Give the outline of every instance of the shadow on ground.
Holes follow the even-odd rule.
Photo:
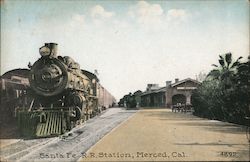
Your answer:
[[[147,116],[152,117],[156,117],[161,119],[159,120],[176,120],[174,121],[183,120],[196,120],[194,121],[201,120],[205,120],[201,118],[197,118],[197,117],[192,115],[189,113],[180,113],[182,112],[175,113],[170,111],[166,111],[166,109],[158,109],[158,111],[150,111],[150,109],[146,109],[149,111],[146,111],[140,112]]]
[[[18,129],[17,124],[15,120],[10,121],[12,120],[8,121],[0,121],[1,128],[0,129],[1,130],[0,133],[0,139],[20,139],[20,135]]]
[[[197,145],[202,146],[221,146],[219,145],[223,146],[223,145],[231,147],[233,146],[242,145],[247,145],[249,144],[245,144],[233,143],[234,144],[230,143],[231,144],[223,143],[212,142],[210,143],[201,143],[196,142],[192,143],[173,143],[176,145],[184,145],[195,146],[199,146]]]

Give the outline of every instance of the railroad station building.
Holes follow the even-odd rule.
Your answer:
[[[141,106],[146,107],[170,107],[178,103],[187,104],[191,104],[192,93],[194,89],[196,89],[200,84],[201,83],[196,80],[189,78],[183,80],[175,79],[175,82],[173,83],[170,81],[166,81],[166,86],[160,88],[158,84],[148,84],[146,90],[141,95]]]

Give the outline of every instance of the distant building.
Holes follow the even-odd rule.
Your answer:
[[[197,88],[200,84],[201,83],[196,80],[189,78],[183,80],[179,81],[179,79],[175,79],[175,83],[171,83],[171,81],[166,81],[166,85],[165,87],[161,87],[160,88],[158,84],[148,84],[146,90],[146,91],[141,94],[141,105],[144,107],[170,107],[178,103],[187,104],[191,104],[191,99],[193,90]]]
[[[164,87],[160,88],[158,84],[148,84],[146,90],[146,91],[141,94],[141,106],[146,107],[165,107],[166,99],[165,93],[166,91],[166,87]]]

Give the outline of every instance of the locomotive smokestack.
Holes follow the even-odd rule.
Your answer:
[[[45,43],[45,47],[46,45],[51,51],[51,55],[49,56],[53,57],[57,57],[57,48],[58,44],[56,43]]]

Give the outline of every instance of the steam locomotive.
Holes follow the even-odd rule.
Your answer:
[[[16,108],[16,113],[20,130],[22,135],[27,136],[43,137],[60,135],[72,129],[76,125],[82,123],[100,112],[102,107],[100,101],[98,101],[99,92],[102,88],[96,75],[90,72],[81,69],[78,63],[68,56],[63,57],[57,55],[57,43],[45,43],[45,45],[39,49],[41,57],[33,65],[29,65],[30,70],[28,75],[30,87],[28,94],[31,101],[29,106]],[[116,101],[111,96],[112,102]]]

